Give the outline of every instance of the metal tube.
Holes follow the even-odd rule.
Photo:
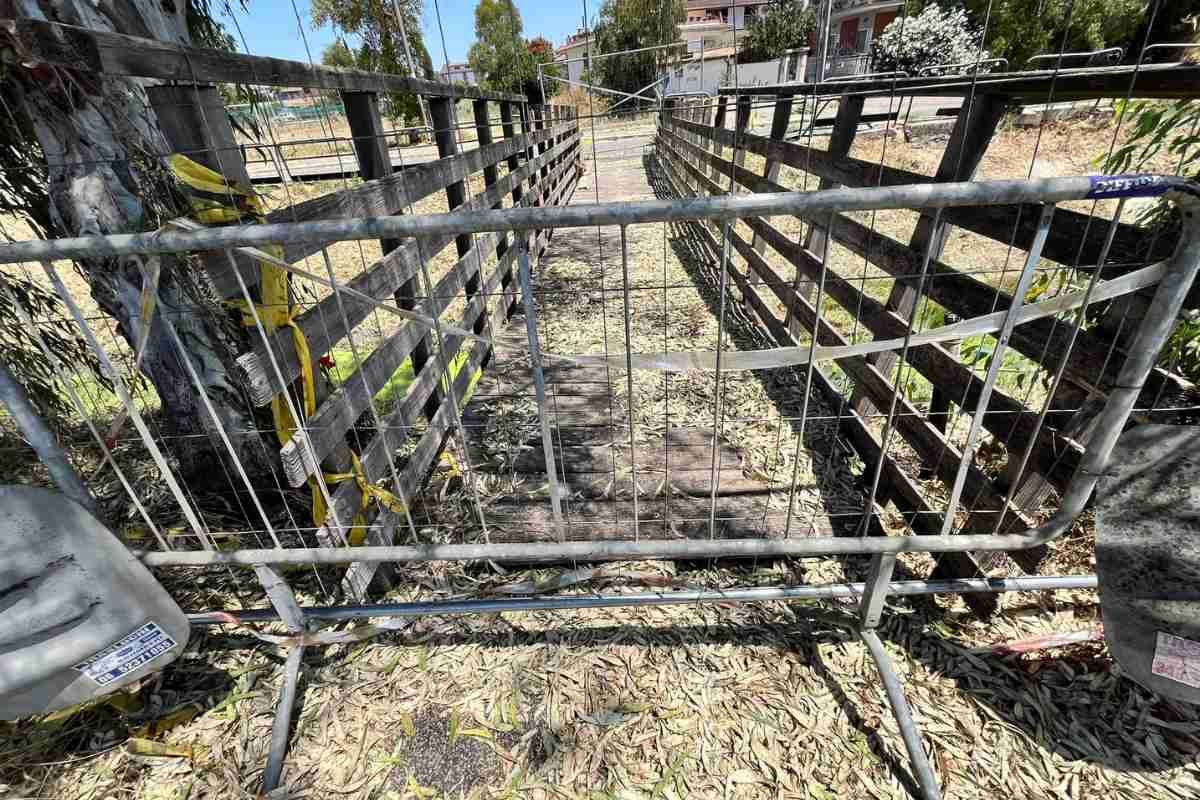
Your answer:
[[[977,61],[970,61],[941,64],[936,64],[923,68],[918,72],[919,76],[931,76],[937,70],[953,69],[963,67],[979,67],[986,64],[992,64],[1003,65],[1004,70],[1007,70],[1009,62],[1006,58],[994,58],[984,59]]]
[[[286,662],[283,682],[272,728],[271,743],[266,766],[263,773],[262,789],[261,794],[265,796],[278,787],[281,776],[288,743],[292,715],[297,693],[297,687],[304,646],[300,645],[291,648]]]
[[[1132,77],[1135,73],[1143,77],[1156,73],[1183,73],[1194,74],[1195,66],[1176,66],[1169,64],[1143,64],[1137,69],[1125,66],[1107,67],[1088,67],[1000,73],[988,73],[981,77],[972,75],[969,80],[959,76],[933,77],[917,77],[902,79],[888,86],[875,88],[876,81],[858,81],[830,86],[830,96],[882,96],[920,94],[928,95],[969,93],[973,91],[996,90],[1004,91],[1009,84],[1028,86],[1055,78],[1061,80],[1072,77],[1097,77],[1105,74]],[[794,83],[738,88],[730,86],[720,88],[719,93],[724,95],[755,94],[762,95],[815,94],[823,83]],[[854,88],[857,83],[871,88],[858,90]]]
[[[957,508],[968,472],[974,465],[978,439],[993,391],[1000,374],[1005,353],[1026,295],[1033,280],[1049,230],[1055,209],[1054,204],[1043,207],[1035,237],[1028,251],[1026,262],[1013,293],[1000,330],[996,335],[996,344],[976,405],[976,409],[962,449],[960,461],[945,510],[941,531],[942,535],[952,534]],[[897,385],[893,399],[893,405],[899,390]]]
[[[927,758],[920,735],[913,720],[901,683],[881,642],[873,630],[859,630],[858,634],[866,646],[876,664],[912,765],[925,800],[940,800],[941,794],[937,779]]]
[[[686,42],[677,42],[666,44],[625,50],[615,51],[608,53],[591,53],[589,57],[593,60],[601,58],[606,58],[618,55],[625,55],[656,50],[686,47]],[[574,58],[564,59],[553,61],[551,65],[559,65],[579,62],[588,60],[588,56]]]
[[[275,244],[414,237],[498,231],[705,220],[721,221],[758,216],[805,216],[832,211],[861,211],[890,209],[937,208],[1133,197],[1200,195],[1200,187],[1186,179],[1169,176],[1144,176],[1116,188],[1106,179],[1076,177],[1027,180],[936,183],[893,187],[841,188],[812,192],[755,193],[675,200],[462,211],[444,214],[389,216],[211,228],[195,231],[162,230],[144,233],[27,241],[0,246],[0,264],[40,260],[79,259],[137,254],[215,250]]]
[[[640,92],[633,94],[621,91],[609,89],[591,84],[571,80],[557,77],[553,75],[544,75],[544,78],[570,85],[598,92],[622,97],[626,100],[635,98],[640,96]],[[661,81],[656,81],[640,91],[644,92],[654,86]]]
[[[47,469],[51,479],[62,493],[94,514],[97,509],[94,499],[55,436],[33,406],[22,384],[20,384],[4,362],[0,360],[0,403],[5,407],[25,438]]]
[[[507,598],[313,607],[301,608],[306,619],[331,621],[389,617],[413,617],[431,615],[483,614],[522,611],[571,610],[593,608],[684,605],[698,603],[745,603],[831,599],[861,599],[867,591],[863,582],[796,586],[616,594],[587,594],[546,597]],[[887,586],[887,596],[912,596],[972,592],[993,593],[1095,589],[1097,584],[1095,575],[1047,576],[1000,579],[953,579],[929,581],[916,580],[893,582]],[[241,623],[269,622],[279,619],[277,611],[268,608],[255,610],[205,612],[188,614],[192,625],[227,625],[231,617]]]
[[[1174,327],[1183,304],[1200,269],[1200,196],[1190,194],[1179,196],[1183,223],[1180,243],[1171,259],[1140,326],[1127,350],[1128,354],[1095,425],[1095,430],[1058,510],[1050,520],[1018,537],[1030,546],[1044,544],[1064,533],[1084,507],[1108,464],[1109,457],[1151,372],[1155,367],[1159,353]]]
[[[1101,56],[1108,56],[1110,61],[1115,63],[1121,59],[1124,54],[1124,50],[1118,46],[1092,51],[1084,51],[1061,53],[1050,53],[1034,55],[1027,60],[1026,65],[1028,67],[1036,62],[1045,61],[1053,61],[1056,66],[1061,66],[1063,59],[1088,58],[1089,62]]]
[[[545,385],[536,320],[536,314],[531,285],[531,268],[526,237],[520,235],[516,241],[518,264],[518,276],[525,316],[527,337],[529,345],[531,368],[533,376],[546,471],[548,479],[553,517],[560,539],[565,540],[566,532],[561,503],[561,492],[558,480],[551,426],[546,398]]]
[[[887,598],[896,561],[896,554],[877,554],[872,558],[871,565],[860,606],[859,620],[862,629],[874,629],[879,623]]]
[[[631,300],[628,260],[627,230],[623,225],[620,230],[622,269],[623,325],[626,349],[627,407],[629,434],[633,513],[633,531],[635,541],[639,540],[639,488],[637,476],[634,377],[634,372],[632,364]],[[614,468],[614,483],[616,477]]]

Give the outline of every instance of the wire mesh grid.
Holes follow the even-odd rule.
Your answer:
[[[1094,201],[1075,187],[1039,208],[1008,204],[980,230],[967,224],[968,213],[994,204],[939,207],[935,191],[898,206],[870,193],[860,209],[837,202],[793,216],[784,206],[748,214],[677,211],[597,225],[547,214],[519,230],[499,216],[418,236],[380,226],[341,240],[258,241],[252,250],[198,248],[178,262],[200,278],[158,285],[149,355],[176,360],[174,396],[138,361],[139,290],[118,314],[87,296],[87,263],[27,261],[4,268],[54,289],[64,305],[23,319],[33,332],[75,328],[102,365],[99,377],[70,363],[56,364],[56,377],[88,428],[70,450],[119,531],[187,595],[189,608],[268,607],[264,595],[231,566],[243,551],[294,550],[307,571],[288,580],[313,603],[342,604],[388,576],[320,564],[353,561],[349,544],[406,545],[379,565],[432,545],[482,545],[470,557],[491,558],[507,544],[543,544],[536,556],[574,565],[608,556],[595,546],[628,541],[647,548],[610,551],[624,557],[655,555],[655,543],[751,541],[741,556],[787,552],[780,540],[1017,533],[1050,519],[1081,462],[1104,400],[1128,388],[1115,380],[1149,308],[1145,299],[1163,278],[1145,266],[1172,251],[1175,242],[1130,244],[1126,200]],[[596,126],[630,119],[615,111],[429,97],[433,143],[423,151],[394,147],[401,132],[357,127],[348,106],[320,105],[319,136],[278,121],[189,147],[163,140],[158,156],[177,153],[221,167],[229,154],[246,163],[224,192],[231,205],[257,182],[268,224],[320,219],[331,188],[346,219],[403,213],[416,220],[457,207],[511,209],[834,187],[856,169],[860,187],[912,184],[887,151],[908,99],[947,88],[947,80],[905,85],[893,77],[840,91],[727,92],[702,99],[658,97],[655,142],[641,152]],[[1166,365],[1149,370],[1150,386],[1128,403],[1139,419],[1187,420],[1200,408],[1193,388]],[[884,100],[881,143],[834,169],[817,141],[835,153],[843,108],[863,113],[863,98]],[[210,85],[194,79],[153,112],[196,114],[212,130]],[[242,355],[216,379],[190,342],[217,327]],[[289,276],[286,302],[264,303],[257,264],[276,262]],[[293,323],[302,328],[317,374],[315,412],[305,402]],[[978,158],[964,147],[942,161],[937,180],[969,177]],[[299,422],[296,436],[281,445],[267,406],[276,397]],[[207,552],[222,567],[198,585],[180,553]],[[963,79],[963,120],[992,96],[976,92],[979,72]],[[958,578],[996,576],[995,562],[949,565]],[[783,357],[784,365],[747,368],[737,353]],[[230,423],[219,392],[237,395],[248,411]],[[710,360],[704,369],[660,368],[670,357]],[[136,289],[154,282],[149,264],[126,283]],[[1078,75],[1058,65],[1046,82],[1052,103],[1058,76]],[[242,326],[226,301],[243,301],[250,324]],[[948,218],[964,240],[943,249]],[[387,184],[383,201],[354,177]],[[1026,174],[1032,179],[1042,138],[1039,127]],[[938,329],[955,323],[964,335],[937,339]],[[1018,314],[1041,304],[1048,314],[1026,320]],[[172,413],[185,394],[192,418]],[[660,555],[685,558],[691,551],[662,547]],[[331,511],[313,519],[318,496]]]

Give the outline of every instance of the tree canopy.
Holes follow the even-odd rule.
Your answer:
[[[777,59],[789,50],[806,47],[815,25],[815,16],[812,8],[802,0],[774,0],[768,6],[765,14],[760,14],[747,27],[745,39],[739,42],[738,61],[745,63],[752,63]]]
[[[332,24],[340,32],[356,36],[361,41],[357,48],[353,48],[342,37],[327,47],[322,56],[322,62],[328,66],[351,67],[376,72],[434,78],[433,64],[423,39],[419,22],[423,9],[422,0],[362,0],[312,0],[311,12],[314,25]],[[419,123],[421,119],[417,98],[413,94],[390,93],[381,96],[382,111],[389,117],[411,123]],[[397,17],[397,8],[402,16],[413,63],[409,63]]]
[[[593,28],[594,53],[606,53],[669,44],[680,41],[679,25],[686,19],[685,0],[604,0]],[[607,88],[630,93],[635,93],[655,81],[668,58],[668,51],[659,50],[597,59],[589,72],[592,80]]]
[[[540,35],[529,40],[523,39],[523,23],[520,13],[510,0],[480,0],[475,10],[475,29],[476,41],[469,50],[468,61],[472,70],[484,86],[497,90],[523,93],[532,98],[541,96],[537,80],[537,65],[552,63],[555,49],[549,40]]]

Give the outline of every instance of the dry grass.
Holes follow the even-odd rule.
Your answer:
[[[716,606],[526,613],[456,620],[424,619],[369,643],[314,652],[307,661],[285,780],[291,797],[650,797],[759,798],[907,797],[911,783],[899,737],[866,649],[804,605]],[[980,624],[957,606],[947,611],[897,602],[880,630],[902,674],[948,798],[1042,797],[1186,798],[1200,790],[1194,755],[1200,748],[1200,721],[1195,710],[1159,699],[1121,678],[1101,648],[1080,645],[1064,652],[1000,658],[975,649],[1019,637],[1091,626],[1096,614],[1088,599],[1062,593],[1037,600],[1009,597],[999,618]],[[230,634],[201,635],[186,657],[141,689],[142,711],[126,716],[104,706],[55,725],[7,726],[0,777],[13,797],[251,797],[265,754],[281,663],[274,649]],[[192,700],[205,704],[205,714],[165,735],[166,742],[193,751],[193,758],[148,759],[128,754],[121,745],[129,726],[163,708]],[[837,565],[800,565],[774,578],[842,579]]]

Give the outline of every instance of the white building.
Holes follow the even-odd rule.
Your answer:
[[[904,5],[904,0],[822,0],[817,7],[818,29],[822,20],[828,20],[828,45],[825,74],[825,78],[871,72],[870,61],[871,44],[891,22],[897,18]]]
[[[575,82],[581,82],[590,65],[591,58],[593,54],[591,33],[580,28],[574,34],[568,37],[564,44],[555,49],[555,63],[560,64],[560,74],[568,80]],[[556,93],[547,89],[547,93],[552,95]]]
[[[464,83],[472,85],[478,85],[478,80],[469,65],[469,63],[447,63],[439,73],[439,77],[443,82],[460,83]]]

